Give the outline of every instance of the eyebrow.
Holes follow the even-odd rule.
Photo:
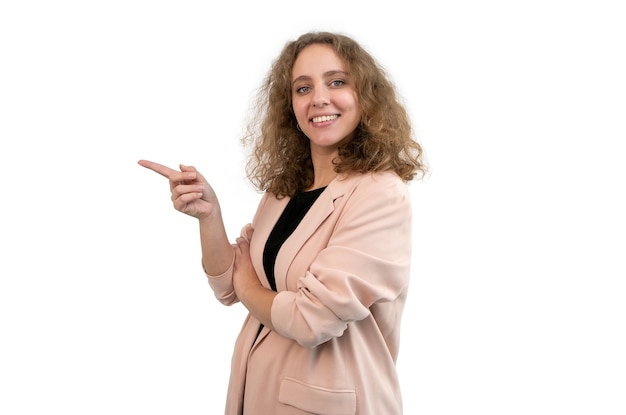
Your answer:
[[[336,75],[339,74],[344,76],[348,76],[348,73],[344,71],[340,70],[332,70],[324,73],[323,76],[325,78],[331,77]],[[310,76],[306,75],[301,75],[292,81],[292,85],[300,81],[306,80],[310,80],[311,78]]]

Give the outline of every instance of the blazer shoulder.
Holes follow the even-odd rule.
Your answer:
[[[384,171],[382,172],[377,172],[360,174],[355,177],[354,191],[377,192],[381,192],[388,193],[388,192],[404,194],[408,190],[408,186],[394,171]]]
[[[408,185],[394,172],[389,171],[382,172],[356,173],[341,177],[329,186],[329,192],[327,197],[331,198],[337,207],[337,203],[364,204],[369,206],[373,203],[383,200],[387,203],[393,203],[409,199]]]

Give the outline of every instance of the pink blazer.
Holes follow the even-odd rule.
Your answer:
[[[249,314],[235,343],[225,414],[230,415],[252,414],[257,415],[306,414],[345,415],[398,415],[402,413],[402,402],[395,364],[399,348],[401,319],[409,283],[411,248],[411,207],[407,185],[392,172],[343,176],[331,182],[278,253],[275,268],[277,292],[270,314],[275,331],[264,328],[257,338],[260,323]],[[270,232],[288,202],[288,198],[278,199],[268,193],[263,196],[252,223],[243,228],[242,235],[250,240],[251,257],[260,281],[269,288],[262,264],[262,252]],[[219,276],[207,276],[217,299],[228,306],[238,301],[233,290],[231,269]]]

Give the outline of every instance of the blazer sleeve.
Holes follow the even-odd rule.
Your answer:
[[[297,292],[281,291],[274,300],[271,312],[272,323],[278,333],[308,347],[314,347],[334,337],[341,336],[350,322],[366,318],[370,313],[370,307],[376,303],[394,301],[408,289],[411,249],[411,224],[412,210],[407,186],[397,175],[391,174],[375,175],[356,186],[352,193],[344,196],[349,198],[341,210],[334,232],[326,248],[321,251],[299,282]]]

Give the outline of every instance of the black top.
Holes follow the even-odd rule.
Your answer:
[[[290,200],[276,223],[267,240],[263,254],[263,267],[271,287],[276,292],[276,286],[274,270],[277,255],[281,247],[286,240],[295,230],[315,201],[326,187],[322,187],[311,191],[299,192]]]

